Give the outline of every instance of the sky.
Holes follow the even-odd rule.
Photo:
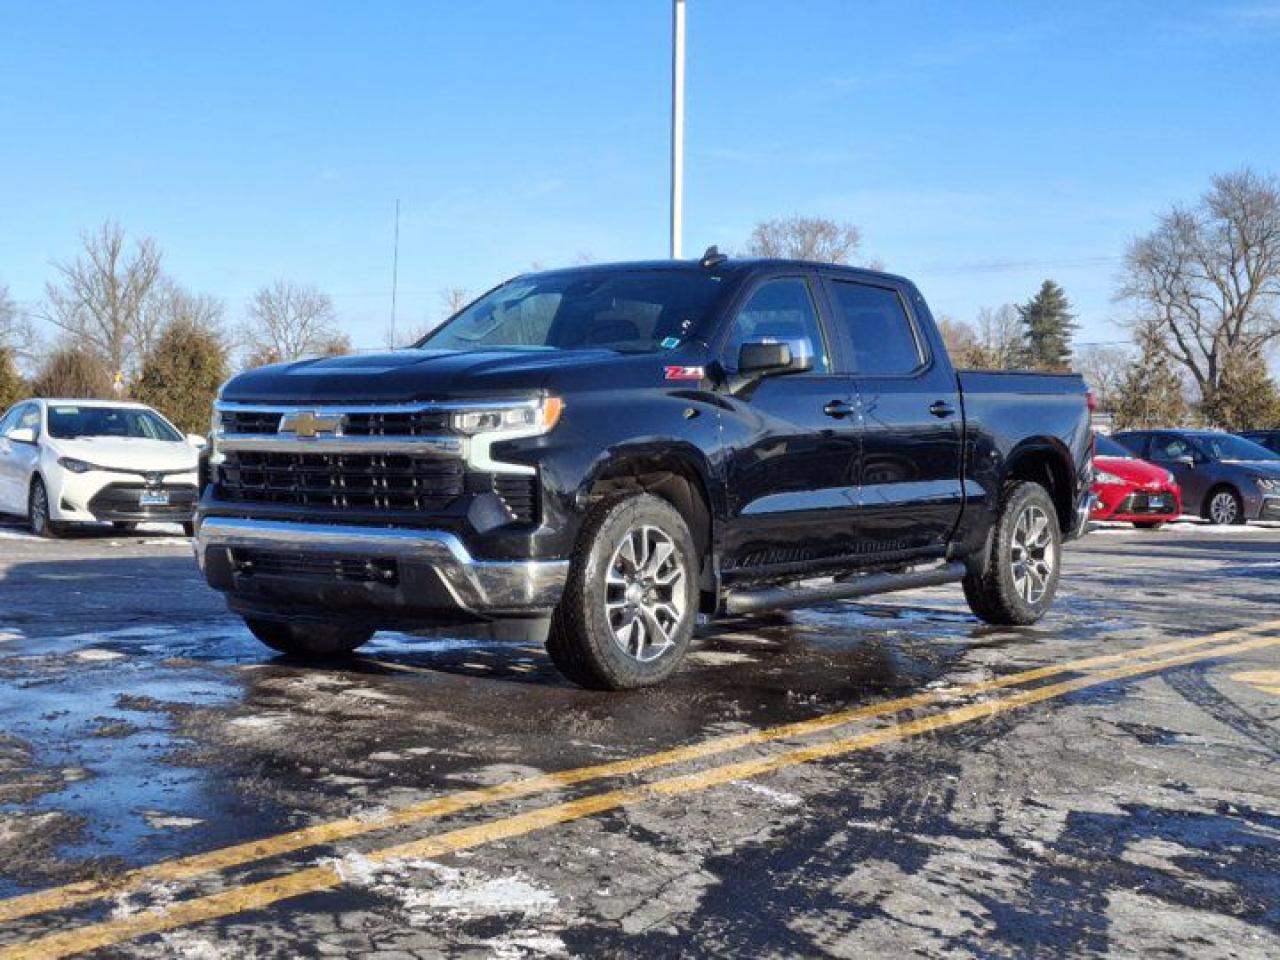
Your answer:
[[[478,292],[533,265],[664,257],[668,230],[671,4],[666,0],[506,2],[79,2],[0,0],[0,278],[23,308],[35,310],[56,262],[76,255],[81,232],[109,219],[160,244],[168,272],[188,288],[222,298],[234,324],[254,290],[279,278],[315,285],[330,294],[357,347],[379,346],[389,325],[395,202],[401,205],[397,320],[403,329],[438,320],[446,287]],[[862,255],[917,281],[936,312],[970,320],[981,307],[1026,300],[1050,276],[1064,286],[1081,320],[1080,342],[1123,342],[1125,309],[1112,298],[1125,245],[1173,203],[1194,201],[1214,174],[1247,166],[1280,174],[1280,2],[854,2],[850,0],[688,0],[685,253],[694,256],[711,243],[740,251],[756,221],[799,213],[853,223],[864,235]]]

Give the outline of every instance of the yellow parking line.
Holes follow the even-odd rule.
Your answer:
[[[1158,660],[1137,663],[1015,693],[998,700],[976,703],[874,730],[764,757],[736,762],[635,787],[612,790],[373,851],[365,856],[374,863],[414,858],[430,858],[528,834],[552,826],[650,800],[694,792],[799,765],[846,755],[1001,714],[1109,682],[1202,661],[1280,645],[1280,637],[1264,637]],[[310,867],[275,879],[252,883],[125,917],[58,933],[0,949],[0,960],[54,960],[183,926],[262,908],[290,898],[332,889],[344,882],[336,864]]]
[[[110,880],[77,882],[0,901],[0,923],[140,889],[148,884],[178,881],[259,861],[299,850],[403,826],[480,807],[607,778],[624,776],[713,756],[750,746],[817,733],[857,722],[954,699],[981,694],[1069,673],[1237,639],[1243,636],[1280,629],[1280,619],[1248,627],[1060,663],[938,691],[930,691],[746,733],[730,735],[636,757],[524,778],[488,787],[460,791],[398,809],[377,817],[342,819],[134,869]]]

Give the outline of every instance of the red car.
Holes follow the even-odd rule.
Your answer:
[[[1092,491],[1096,499],[1090,515],[1091,520],[1131,522],[1140,529],[1157,529],[1166,522],[1177,518],[1182,512],[1180,490],[1173,475],[1167,470],[1137,458],[1128,450],[1107,436],[1096,435],[1095,475]]]

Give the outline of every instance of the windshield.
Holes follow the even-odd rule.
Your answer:
[[[1109,437],[1101,434],[1095,434],[1095,451],[1097,455],[1119,458],[1134,458],[1133,452],[1127,449]]]
[[[1195,436],[1196,441],[1211,460],[1270,461],[1280,460],[1280,455],[1252,441],[1237,436],[1225,434],[1204,434]]]
[[[48,408],[48,432],[51,437],[62,439],[101,437],[131,438],[170,441],[182,441],[183,437],[154,412],[145,409],[117,407],[59,405]]]
[[[606,349],[629,353],[642,353],[673,348],[690,339],[705,339],[711,308],[724,286],[721,276],[706,271],[621,269],[607,272],[599,269],[528,276],[511,281],[485,295],[416,345],[420,347],[455,350],[508,349],[545,350]]]

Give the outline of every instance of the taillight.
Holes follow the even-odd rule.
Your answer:
[[[1090,414],[1096,413],[1097,407],[1097,399],[1093,391],[1091,389],[1086,391],[1086,400],[1087,408]]]

